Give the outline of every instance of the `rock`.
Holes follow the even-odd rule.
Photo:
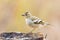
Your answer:
[[[43,40],[44,36],[43,38],[43,34],[35,33],[24,33],[12,32],[5,32],[0,34],[0,38],[3,40],[7,40],[8,37],[8,40],[12,40],[10,39],[15,40]]]

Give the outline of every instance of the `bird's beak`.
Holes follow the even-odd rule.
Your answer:
[[[26,16],[24,14],[21,16]]]

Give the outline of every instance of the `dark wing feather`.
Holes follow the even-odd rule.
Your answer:
[[[37,21],[33,23],[36,24],[40,24],[44,25],[44,22],[42,21],[38,21],[40,22]]]
[[[34,16],[33,15],[32,20],[34,23],[35,24],[42,24],[43,26],[44,22],[42,20]]]

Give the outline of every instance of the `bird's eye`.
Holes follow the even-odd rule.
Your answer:
[[[28,13],[27,11],[26,14]]]
[[[27,16],[27,12],[25,15]]]
[[[27,17],[28,13],[28,12],[26,12],[25,14]]]

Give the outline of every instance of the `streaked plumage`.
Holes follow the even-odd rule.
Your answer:
[[[30,12],[25,12],[22,16],[26,17],[25,18],[26,24],[27,24],[31,27],[35,29],[36,28],[40,26],[38,25],[50,25],[39,18],[34,16],[32,16]]]

